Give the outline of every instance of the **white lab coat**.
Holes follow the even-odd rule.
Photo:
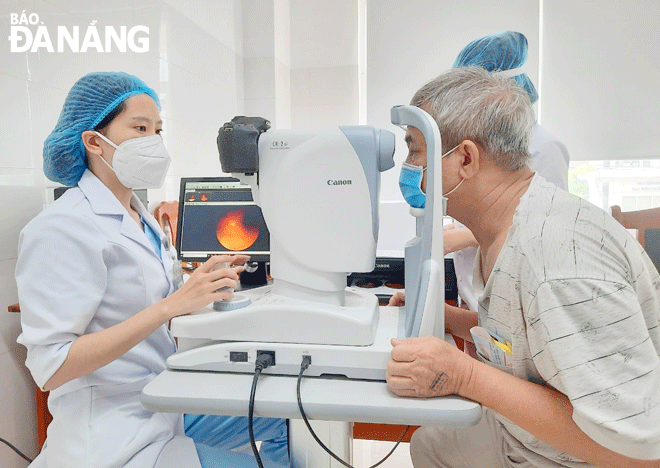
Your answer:
[[[531,157],[529,165],[531,169],[553,184],[564,190],[568,190],[568,171],[570,156],[564,144],[538,124],[534,124],[530,138],[529,152]],[[473,266],[477,251],[477,247],[468,247],[454,253],[454,263],[457,280],[457,287],[462,301],[473,311],[478,311],[478,302],[473,290],[472,282],[473,276]],[[463,228],[462,224],[456,222],[457,228]]]
[[[123,321],[173,292],[175,288],[175,254],[157,223],[133,194],[132,205],[161,238],[162,262],[145,235],[108,188],[87,170],[78,184],[30,222],[20,234],[16,278],[21,309],[22,333],[17,340],[28,349],[27,365],[37,383],[41,388],[62,364],[73,341],[79,336],[99,331]],[[192,439],[183,439],[183,417],[177,414],[152,413],[141,406],[139,399],[142,387],[166,368],[166,358],[175,351],[175,342],[164,324],[121,357],[93,372],[66,383],[50,393],[49,408],[54,418],[48,429],[46,445],[31,467],[35,468],[86,467],[103,468],[118,467],[137,468],[154,467],[164,446],[172,440],[179,441],[179,453],[185,452],[186,467],[200,467]]]

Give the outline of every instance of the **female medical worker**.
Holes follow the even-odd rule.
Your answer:
[[[202,265],[182,284],[173,250],[161,229],[131,189],[161,187],[171,161],[160,136],[162,126],[156,93],[135,77],[122,73],[91,73],[80,79],[69,92],[57,125],[44,144],[44,171],[49,179],[74,187],[30,222],[20,234],[16,278],[21,307],[22,333],[17,340],[28,349],[27,365],[39,387],[50,392],[49,408],[53,416],[44,448],[31,467],[114,467],[143,468],[148,467],[257,466],[253,457],[221,448],[197,444],[184,435],[183,415],[148,412],[139,402],[141,389],[166,367],[166,358],[175,351],[175,344],[166,324],[171,318],[192,312],[214,301],[231,297],[231,292],[217,292],[221,287],[235,287],[240,266],[214,269],[221,263],[239,264],[241,257],[214,256]],[[191,420],[197,440],[214,445],[222,444],[225,433],[235,442],[237,438],[231,431],[246,418],[195,417]],[[261,435],[273,442],[264,462],[269,466],[288,466],[285,420],[263,420],[258,423]]]

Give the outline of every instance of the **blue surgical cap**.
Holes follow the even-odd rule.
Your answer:
[[[503,31],[472,41],[462,50],[454,63],[453,68],[472,66],[480,66],[491,72],[498,70],[509,70],[519,67],[524,64],[527,58],[528,48],[527,38],[521,33],[512,31]],[[514,77],[516,82],[525,89],[533,103],[538,100],[538,93],[527,75],[523,73]]]
[[[152,97],[160,109],[159,101],[156,93],[137,77],[121,72],[94,72],[86,75],[77,81],[69,92],[57,123],[54,129],[44,142],[43,154],[45,175],[51,180],[69,186],[76,186],[86,168],[84,146],[81,136],[83,131],[92,130],[109,114],[126,99],[137,94],[147,94]]]

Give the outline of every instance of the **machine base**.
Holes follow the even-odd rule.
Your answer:
[[[250,305],[238,309],[219,312],[209,306],[192,314],[174,318],[171,322],[171,332],[179,341],[179,348],[185,350],[214,342],[241,341],[273,342],[280,343],[307,343],[331,345],[367,346],[373,344],[379,319],[378,300],[374,295],[354,288],[346,288],[343,292],[344,302],[342,306],[295,299],[273,293],[272,285],[249,290],[241,291],[240,295],[251,301]]]
[[[382,307],[380,311],[380,318],[373,344],[366,346],[357,346],[235,341],[227,342],[218,342],[206,341],[201,346],[174,354],[167,361],[168,369],[215,372],[244,373],[254,373],[256,359],[259,352],[264,351],[275,352],[275,365],[264,370],[262,374],[298,375],[303,355],[311,356],[311,365],[305,372],[305,376],[328,377],[385,381],[385,374],[392,347],[390,340],[397,337],[398,321],[398,307]]]

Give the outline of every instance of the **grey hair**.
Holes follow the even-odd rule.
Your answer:
[[[528,163],[530,157],[528,150],[531,131],[534,121],[534,114],[529,96],[514,80],[489,74],[484,68],[472,66],[452,69],[442,74],[419,89],[412,98],[411,105],[425,109],[433,116],[439,128],[442,139],[443,153],[458,145],[464,140],[471,140],[485,150],[488,159],[501,168],[512,171],[520,169]]]

